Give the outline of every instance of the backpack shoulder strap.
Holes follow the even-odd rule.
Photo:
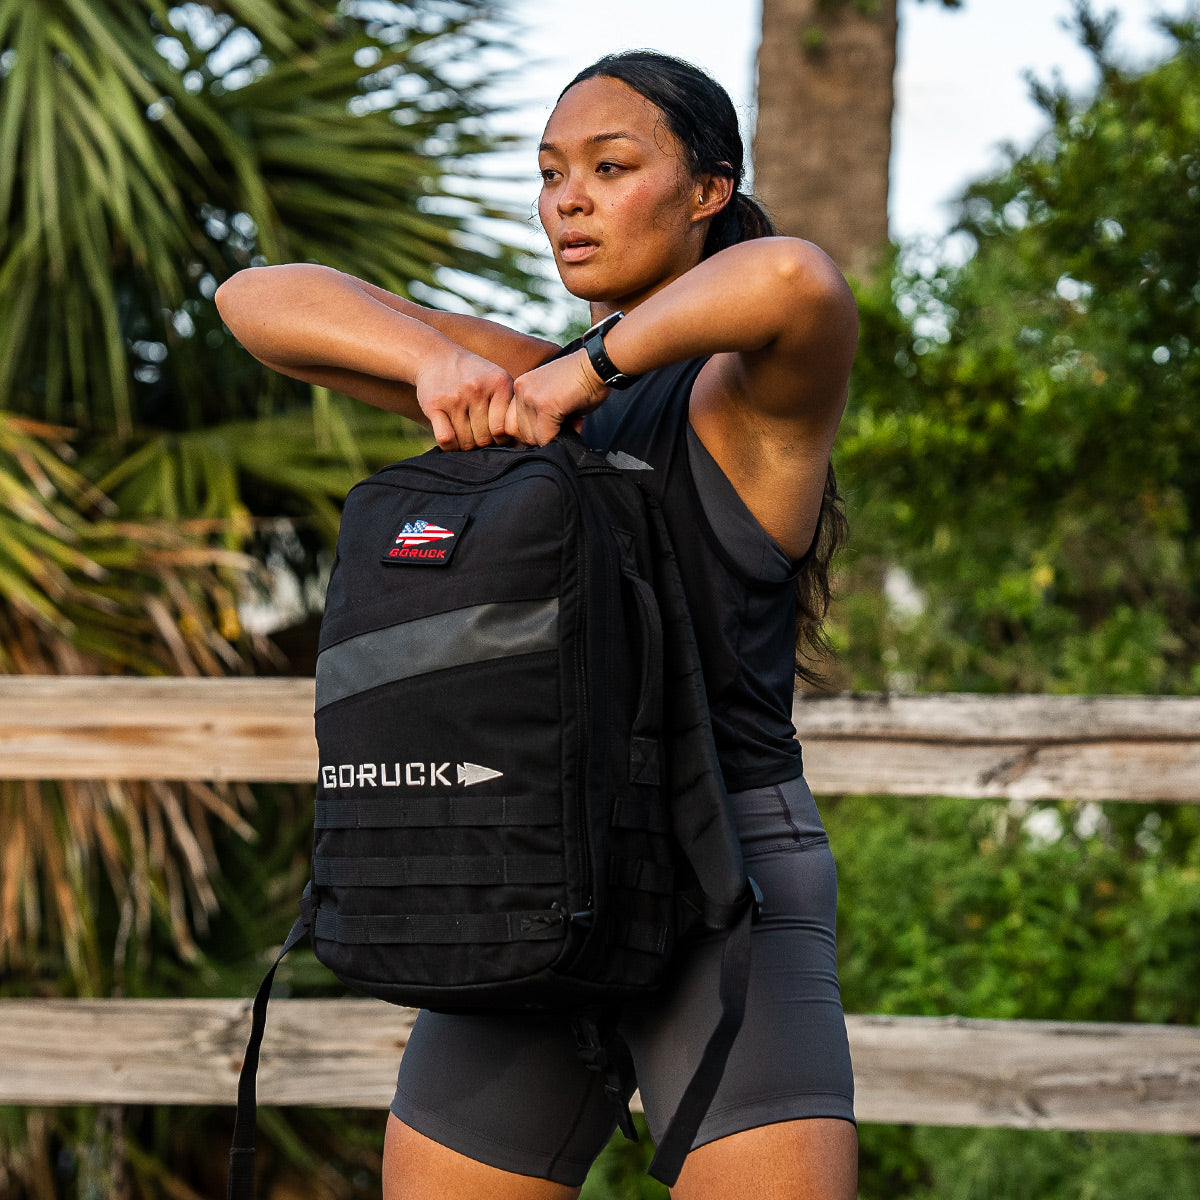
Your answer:
[[[656,593],[663,618],[664,688],[671,697],[665,730],[672,822],[678,844],[694,875],[695,886],[681,898],[707,928],[726,931],[719,978],[720,1015],[647,1172],[669,1186],[674,1183],[719,1084],[733,1041],[742,1024],[749,978],[751,928],[762,899],[756,885],[746,875],[740,846],[714,744],[698,648],[674,550],[659,503],[647,493],[647,504],[654,547]]]

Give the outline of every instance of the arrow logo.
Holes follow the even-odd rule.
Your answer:
[[[457,781],[459,785],[470,786],[501,777],[503,773],[497,770],[471,763],[462,763],[457,765]]]

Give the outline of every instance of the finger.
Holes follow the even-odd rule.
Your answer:
[[[504,429],[505,435],[519,442],[524,442],[522,420],[523,410],[519,400],[515,396],[510,402],[506,411]]]
[[[529,405],[522,406],[520,417],[520,423],[522,431],[522,439],[527,445],[536,446],[541,444],[538,439],[538,413],[536,408]]]
[[[438,445],[442,450],[451,451],[458,449],[458,443],[454,428],[447,414],[442,409],[436,409],[428,413],[433,435]]]
[[[451,417],[457,441],[457,449],[465,451],[475,448],[476,442],[472,426],[471,415],[469,409],[463,407],[457,409]]]
[[[494,390],[487,395],[471,403],[469,415],[473,439],[477,446],[482,447],[490,445],[494,439],[492,423],[492,413],[496,403]]]
[[[490,431],[497,438],[503,436],[507,433],[507,415],[511,406],[512,396],[511,388],[496,389],[491,396],[488,409],[488,423]]]

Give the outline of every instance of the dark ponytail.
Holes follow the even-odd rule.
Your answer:
[[[754,197],[740,190],[744,172],[744,150],[735,109],[725,89],[702,70],[685,61],[649,50],[633,50],[604,56],[578,74],[559,95],[591,77],[613,78],[627,85],[655,105],[686,155],[685,166],[693,177],[707,174],[734,180],[734,192],[728,204],[712,218],[701,254],[702,260],[741,242],[775,235],[777,231],[768,212]],[[847,538],[847,521],[831,461],[827,474],[822,505],[811,550],[806,556],[796,582],[797,618],[796,675],[809,684],[820,684],[821,676],[812,664],[829,656],[831,648],[822,627],[831,597],[829,570],[832,558]]]

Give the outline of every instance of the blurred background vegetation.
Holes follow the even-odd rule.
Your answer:
[[[15,673],[304,673],[340,500],[355,478],[421,444],[411,425],[262,371],[224,332],[210,297],[230,271],[255,262],[316,258],[426,303],[468,308],[485,279],[492,312],[536,303],[544,285],[478,184],[481,156],[507,143],[486,99],[513,36],[498,1],[248,0],[176,5],[154,0],[0,0],[0,671]],[[856,288],[864,324],[851,401],[836,459],[854,527],[831,626],[839,651],[831,686],[869,690],[1198,694],[1200,680],[1200,28],[1176,23],[1174,55],[1145,72],[1124,69],[1110,51],[1110,24],[1081,9],[1078,31],[1101,67],[1097,93],[1083,103],[1040,87],[1046,134],[964,195],[959,222],[975,253],[950,265],[931,247],[903,246]],[[1005,803],[851,797],[823,803],[841,874],[840,957],[846,1009],[855,1012],[1197,1023],[1200,1010],[1200,807]],[[0,784],[0,995],[248,996],[290,922],[307,869],[311,790],[278,787]],[[862,1196],[871,1200],[1113,1200],[1200,1195],[1200,1150],[1195,1139],[863,1126]],[[230,1109],[0,1109],[0,1198],[199,1197],[221,1192]],[[334,1200],[377,1188],[382,1115],[268,1108],[261,1117],[263,1195]],[[664,1195],[637,1173],[645,1148],[614,1146],[588,1179],[587,1200]],[[298,995],[339,991],[311,957],[297,956],[284,981]]]

